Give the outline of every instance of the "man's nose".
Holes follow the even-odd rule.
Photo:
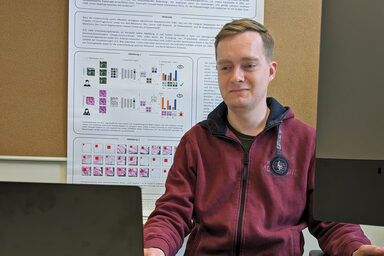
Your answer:
[[[232,74],[232,80],[235,82],[243,82],[244,80],[244,72],[241,67],[234,67]]]

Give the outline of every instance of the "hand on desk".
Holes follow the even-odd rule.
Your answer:
[[[353,256],[384,256],[384,247],[380,247],[371,245],[364,245],[362,246],[351,255]]]
[[[165,256],[164,252],[160,249],[156,248],[144,248],[144,256]]]

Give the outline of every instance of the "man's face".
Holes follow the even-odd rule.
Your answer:
[[[250,111],[255,110],[262,104],[266,104],[267,88],[270,81],[274,78],[276,71],[276,62],[268,62],[265,57],[262,39],[259,33],[252,31],[247,31],[239,34],[227,37],[221,40],[217,46],[217,61],[218,81],[221,94],[229,109],[233,111],[240,110]]]

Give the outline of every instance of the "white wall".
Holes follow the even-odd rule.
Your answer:
[[[49,159],[47,157],[45,161],[31,160],[35,158],[29,158],[25,157],[24,159],[32,159],[30,160],[12,160],[10,156],[8,159],[0,159],[0,181],[15,181],[38,182],[61,183],[66,183],[66,159],[64,158],[61,159],[57,158]]]
[[[66,158],[36,158],[20,157],[22,158],[14,157],[0,157],[0,181],[15,181],[38,182],[61,183],[66,183]],[[384,227],[368,226],[363,225],[362,228],[367,236],[374,245],[384,246]],[[304,230],[305,244],[305,250],[304,255],[308,255],[309,251],[319,249],[317,241],[307,230]],[[183,249],[182,249],[178,255],[182,255]]]

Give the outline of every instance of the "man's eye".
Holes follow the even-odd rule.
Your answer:
[[[232,67],[228,66],[221,66],[220,70],[222,71],[226,71],[230,69]]]
[[[247,64],[243,66],[245,67],[243,68],[248,69],[254,69],[256,66],[256,64]]]

